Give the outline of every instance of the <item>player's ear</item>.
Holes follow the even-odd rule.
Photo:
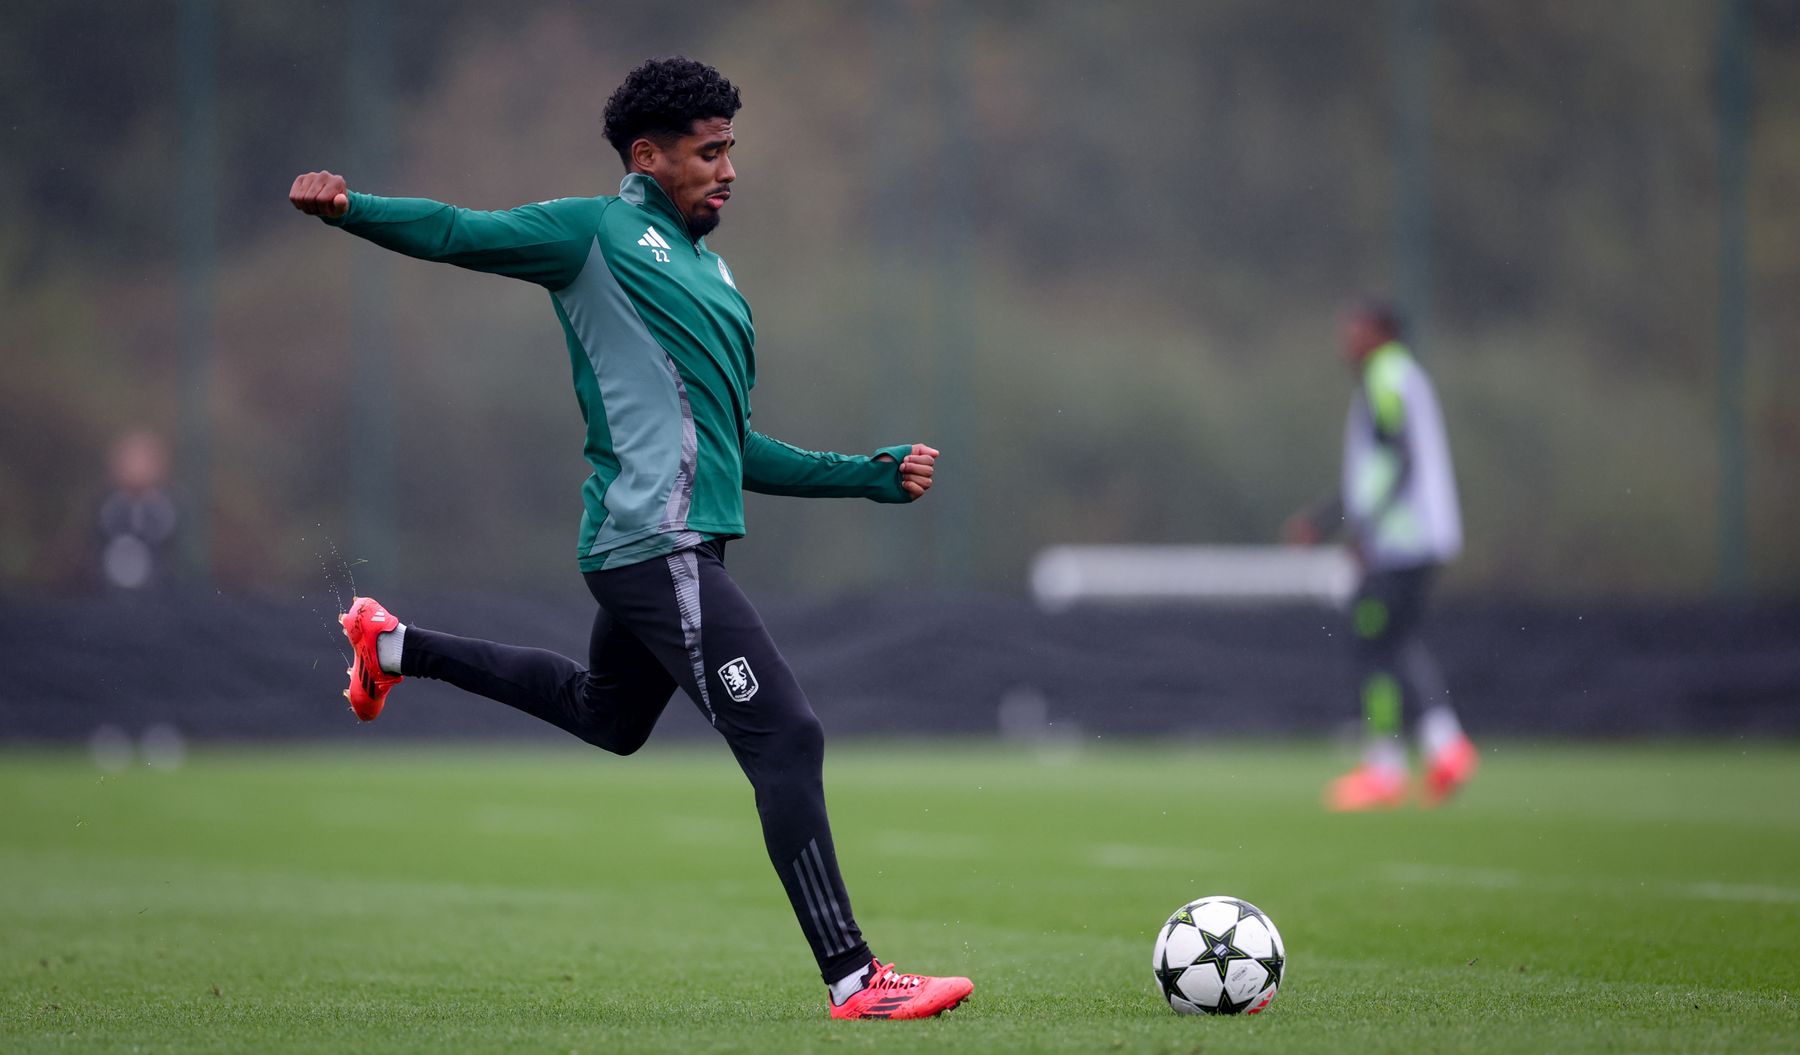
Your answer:
[[[630,147],[630,153],[633,170],[653,171],[660,154],[660,149],[654,141],[647,137],[640,137],[633,142]]]

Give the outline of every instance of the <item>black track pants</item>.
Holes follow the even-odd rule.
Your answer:
[[[1350,610],[1360,694],[1368,731],[1376,735],[1399,735],[1404,708],[1411,707],[1415,718],[1433,706],[1448,705],[1448,693],[1436,661],[1418,634],[1436,569],[1432,565],[1367,573],[1358,588]]]
[[[840,875],[826,811],[822,781],[823,735],[821,725],[758,615],[723,567],[723,544],[714,542],[656,559],[583,576],[600,609],[592,629],[588,667],[546,650],[510,646],[409,627],[404,638],[402,674],[439,680],[513,706],[611,752],[627,756],[643,745],[678,685],[727,741],[754,790],[768,852],[826,981],[834,981],[871,960]]]

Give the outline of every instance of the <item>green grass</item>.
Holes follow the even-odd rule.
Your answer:
[[[840,849],[860,918],[877,951],[911,969],[972,975],[975,997],[944,1020],[922,1023],[829,1023],[810,959],[762,850],[747,786],[717,743],[616,758],[585,750],[206,750],[173,773],[140,768],[105,777],[79,754],[0,753],[0,1051],[1081,1052],[1773,1051],[1800,1048],[1800,750],[1793,746],[1488,747],[1483,775],[1450,809],[1332,817],[1316,807],[1317,790],[1341,759],[1316,746],[1112,747],[1056,757],[991,745],[836,745],[827,772]],[[1288,984],[1268,1012],[1252,1019],[1175,1017],[1153,992],[1148,958],[1158,924],[1183,901],[1214,892],[1248,897],[1273,915],[1289,946]]]

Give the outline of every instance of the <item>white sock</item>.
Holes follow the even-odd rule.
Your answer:
[[[1394,774],[1404,774],[1406,769],[1406,760],[1405,749],[1399,736],[1377,736],[1370,739],[1365,747],[1364,756],[1365,764],[1375,769]]]
[[[869,976],[872,972],[874,964],[858,968],[829,986],[832,1004],[839,1007],[848,999],[866,987]]]
[[[1464,736],[1463,731],[1453,711],[1447,705],[1431,707],[1420,719],[1418,733],[1421,751],[1429,760]]]
[[[396,623],[394,628],[377,636],[377,652],[379,666],[384,673],[397,674],[401,673],[401,658],[406,625]]]

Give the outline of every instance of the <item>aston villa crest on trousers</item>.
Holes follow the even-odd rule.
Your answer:
[[[728,662],[717,671],[722,683],[733,700],[740,703],[747,701],[755,695],[759,687],[758,683],[745,657],[739,657]]]

